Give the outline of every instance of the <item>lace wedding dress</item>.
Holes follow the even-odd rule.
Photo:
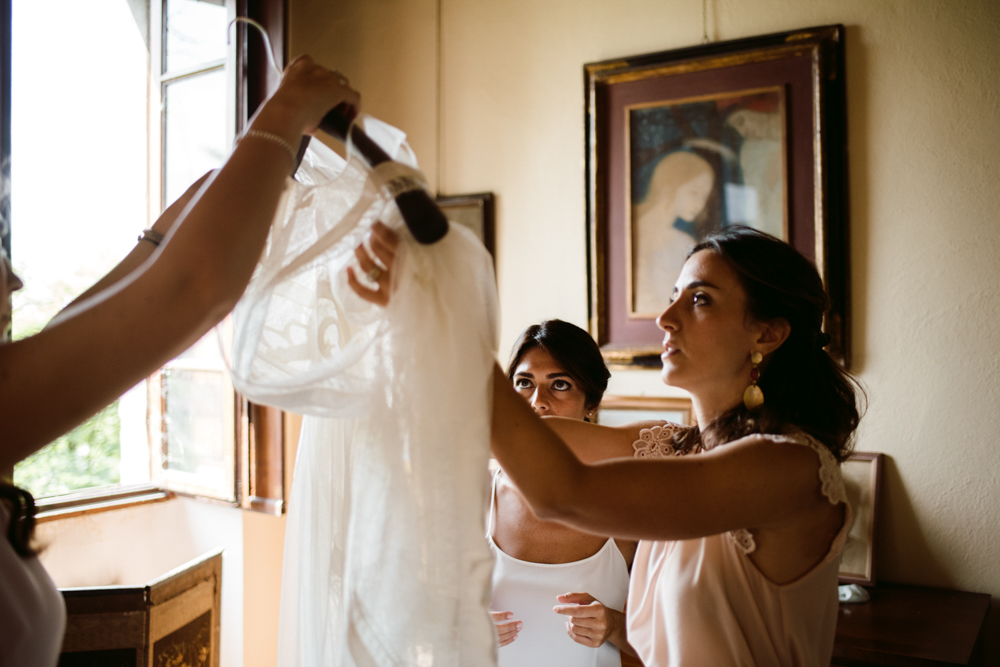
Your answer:
[[[353,156],[346,161],[314,139],[282,200],[263,256],[249,287],[236,308],[232,364],[234,386],[251,400],[305,415],[288,509],[282,589],[279,665],[283,667],[495,665],[494,629],[488,613],[492,560],[482,534],[489,484],[487,469],[491,401],[490,382],[496,347],[497,297],[491,259],[479,240],[455,223],[441,241],[427,247],[414,242],[383,184],[401,174],[419,179],[413,156],[399,130],[365,117],[365,131],[392,156],[410,166],[384,165],[371,171]],[[365,303],[348,288],[344,269],[355,261],[353,253],[378,218],[399,232],[402,240],[393,273],[396,290],[387,309]]]

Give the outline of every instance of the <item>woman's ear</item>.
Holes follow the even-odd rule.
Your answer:
[[[791,325],[785,318],[777,318],[763,324],[756,340],[756,349],[765,355],[769,355],[779,348],[787,339],[791,331]]]

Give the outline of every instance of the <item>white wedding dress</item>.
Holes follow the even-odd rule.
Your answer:
[[[495,633],[488,612],[492,559],[482,535],[489,485],[487,468],[491,403],[491,372],[497,346],[497,296],[490,255],[470,232],[455,223],[441,241],[427,247],[414,242],[381,183],[401,175],[420,178],[416,170],[390,163],[371,171],[352,156],[347,162],[315,139],[279,207],[267,246],[250,285],[234,311],[233,383],[250,400],[305,415],[288,509],[282,589],[279,665],[283,667],[495,666]],[[348,287],[344,268],[355,263],[353,253],[378,218],[399,232],[402,240],[393,273],[396,292],[385,310],[362,301]],[[415,168],[415,160],[400,131],[366,117],[364,130],[391,155]]]

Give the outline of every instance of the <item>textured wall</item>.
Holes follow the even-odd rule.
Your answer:
[[[846,24],[855,368],[870,391],[871,406],[860,433],[858,448],[888,454],[879,564],[883,579],[984,591],[1000,598],[997,552],[1000,518],[1000,461],[994,436],[1000,429],[1000,332],[1000,231],[998,58],[1000,54],[1000,4],[992,0],[814,0],[708,0],[710,37],[722,40],[831,23]],[[490,190],[498,194],[498,275],[503,306],[503,354],[521,328],[546,316],[586,323],[583,145],[583,63],[696,44],[701,40],[701,3],[691,0],[506,0],[442,0],[442,133],[438,138],[436,116],[437,0],[290,0],[290,42],[293,53],[308,51],[328,65],[340,67],[363,93],[367,110],[407,130],[429,177],[445,194]],[[652,373],[615,373],[615,391],[666,393]],[[1000,662],[1000,614],[991,613],[989,661]]]

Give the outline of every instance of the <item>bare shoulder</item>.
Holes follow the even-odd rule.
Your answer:
[[[778,467],[780,476],[795,472],[816,476],[816,471],[823,463],[823,457],[819,450],[823,445],[813,446],[803,437],[768,434],[752,434],[714,448],[705,453],[706,456],[743,465],[750,465],[752,469]]]
[[[823,445],[806,437],[763,434],[754,434],[715,448],[703,454],[705,461],[716,467],[733,492],[741,492],[764,500],[764,504],[773,504],[775,508],[788,503],[786,510],[774,512],[777,516],[789,514],[787,508],[798,508],[805,510],[812,505],[827,505],[840,499],[842,488],[835,458]]]

